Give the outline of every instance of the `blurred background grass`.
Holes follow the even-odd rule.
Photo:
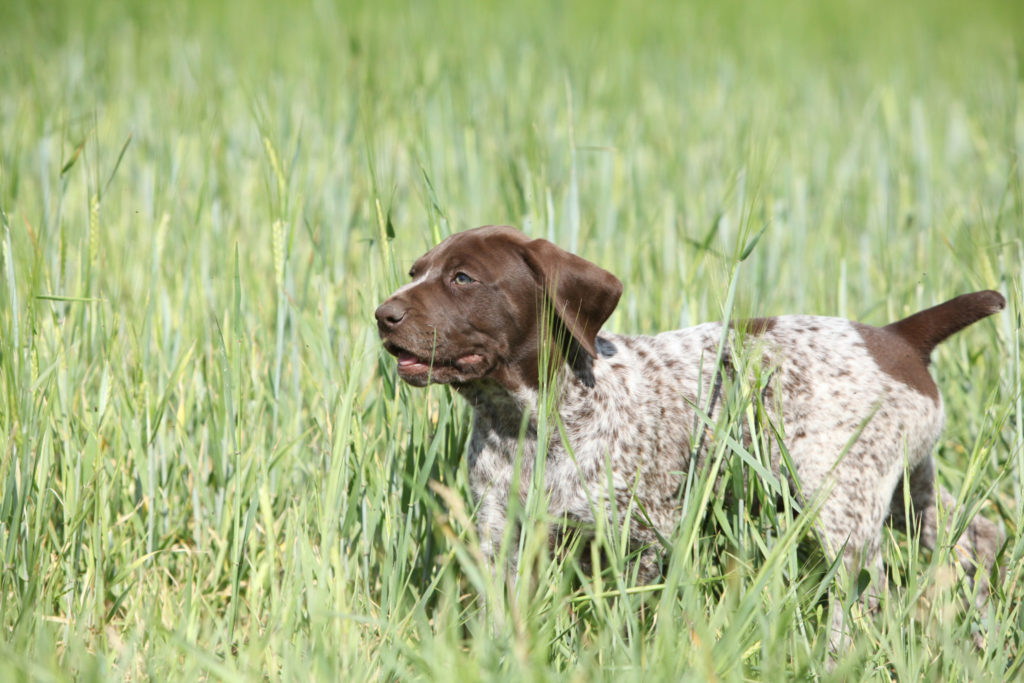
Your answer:
[[[466,498],[459,457],[467,429],[464,410],[444,388],[415,393],[398,386],[376,347],[371,309],[402,277],[410,261],[443,234],[483,223],[510,223],[576,251],[620,275],[627,292],[609,327],[622,332],[648,332],[719,318],[738,246],[768,227],[738,276],[740,313],[816,312],[881,323],[970,289],[994,286],[1009,295],[1011,311],[954,339],[936,357],[951,424],[940,450],[943,480],[977,501],[991,497],[1012,532],[1021,516],[1022,389],[1020,318],[1024,185],[1021,181],[1024,6],[1015,2],[514,3],[8,2],[0,5],[0,200],[4,268],[0,283],[0,504],[2,671],[21,677],[324,677],[505,676],[594,676],[610,661],[633,675],[663,649],[665,633],[622,641],[630,610],[617,602],[606,630],[589,621],[577,639],[527,627],[495,645],[467,634],[479,616],[458,599],[471,569],[427,480],[440,480]],[[664,677],[703,671],[727,678],[804,670],[821,641],[790,639],[778,617],[762,631],[708,612],[706,587],[684,590],[691,649],[656,661]],[[1014,661],[999,641],[983,656],[963,650],[969,617],[937,635],[905,634],[895,619],[863,643],[862,659],[912,674],[1001,676]],[[999,605],[1011,641],[1019,623],[1016,586]],[[545,610],[572,596],[556,589]]]

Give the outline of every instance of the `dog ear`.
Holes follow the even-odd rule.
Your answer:
[[[524,244],[524,259],[536,277],[538,284],[542,287],[558,318],[572,337],[591,358],[598,357],[595,342],[598,331],[614,310],[622,294],[623,286],[619,279],[609,272],[588,261],[562,249],[547,240],[535,239]]]

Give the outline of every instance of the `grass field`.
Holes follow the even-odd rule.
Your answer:
[[[0,680],[785,680],[1002,680],[1022,676],[1024,468],[1024,168],[1024,5],[1016,2],[676,2],[374,3],[36,2],[6,0],[0,14]],[[849,577],[836,579],[855,623],[854,644],[827,670],[827,637],[829,564],[804,537],[805,522],[709,497],[689,500],[663,584],[633,589],[610,531],[606,572],[581,577],[574,559],[552,560],[541,553],[543,510],[532,510],[522,544],[528,559],[518,592],[485,613],[474,596],[503,590],[478,563],[462,449],[470,427],[465,406],[445,387],[417,390],[396,383],[393,364],[377,343],[372,311],[421,252],[448,233],[484,223],[510,223],[573,250],[618,274],[627,288],[610,330],[648,332],[733,316],[800,312],[845,316],[880,324],[966,291],[993,287],[1007,294],[1008,310],[947,341],[934,356],[949,422],[938,448],[939,478],[968,507],[1004,524],[1006,576],[985,609],[967,608],[948,565],[950,538],[932,555],[900,535],[889,535],[879,614],[859,614]]]

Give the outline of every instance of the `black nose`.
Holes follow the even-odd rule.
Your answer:
[[[405,317],[407,312],[406,309],[399,304],[389,300],[382,304],[376,309],[375,314],[378,324],[380,331],[390,331],[400,324]]]

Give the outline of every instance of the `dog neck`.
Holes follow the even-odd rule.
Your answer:
[[[529,428],[535,432],[536,426],[536,410],[539,394],[537,390],[524,385],[513,390],[490,378],[485,378],[463,384],[453,385],[456,390],[470,405],[474,411],[475,420],[483,422],[492,430],[504,435],[518,435],[522,428],[524,414],[529,414]]]
[[[518,439],[520,435],[536,439],[539,413],[546,408],[550,417],[548,421],[553,435],[558,433],[554,415],[562,413],[564,405],[579,403],[578,397],[596,392],[593,370],[594,361],[587,355],[585,361],[571,364],[563,361],[558,371],[549,379],[534,386],[524,383],[509,387],[491,378],[487,378],[453,386],[474,410],[475,421],[479,427],[505,437]],[[572,418],[561,414],[561,419]]]

